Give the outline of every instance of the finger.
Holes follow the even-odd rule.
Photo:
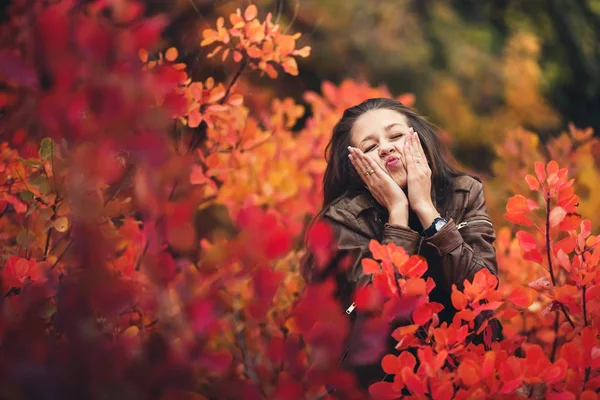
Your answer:
[[[414,155],[412,149],[412,143],[413,137],[412,133],[409,133],[408,137],[406,138],[404,146],[404,150],[406,162],[407,171],[412,170],[415,166],[415,161]]]
[[[354,148],[349,149],[352,153],[353,157],[352,157],[355,161],[359,169],[359,172],[368,179],[369,179],[374,172],[371,172],[372,168],[368,162],[368,158],[360,149]]]
[[[364,182],[364,174],[358,163],[357,158],[358,157],[354,157],[352,154],[348,154],[348,156],[353,166],[357,173],[361,178]]]
[[[374,160],[367,156],[359,149],[357,149],[360,156],[364,162],[368,172],[369,172],[371,177],[376,178],[384,178],[387,174]]]
[[[361,178],[365,183],[370,184],[371,182],[369,178],[371,174],[369,173],[369,169],[363,160],[361,156],[357,151],[357,149],[351,148],[349,147],[350,154],[350,158],[357,172],[361,177]]]
[[[418,136],[416,132],[413,128],[410,128],[410,134],[411,138],[410,143],[410,151],[415,161],[416,162],[420,161],[421,155],[421,151],[420,153],[418,146],[419,148]]]
[[[418,135],[415,130],[415,143],[419,156],[422,160],[426,160],[427,159],[419,136]]]

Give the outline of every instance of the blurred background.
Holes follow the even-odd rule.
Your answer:
[[[245,72],[247,85],[255,85],[256,100],[289,96],[302,103],[302,93],[309,89],[319,92],[323,81],[330,81],[337,85],[347,78],[363,80],[373,86],[384,85],[395,95],[408,92],[415,96],[415,107],[451,135],[453,155],[464,165],[485,174],[492,172],[494,147],[510,129],[521,127],[536,132],[543,141],[565,129],[568,121],[580,128],[591,127],[598,131],[600,124],[600,0],[255,0],[260,14],[272,13],[285,29],[303,33],[298,46],[311,45],[311,57],[299,60],[300,77],[286,75],[274,81],[265,76],[263,80],[250,71]],[[217,60],[212,69],[204,57],[212,48],[199,48],[202,30],[213,26],[217,16],[227,16],[237,8],[244,8],[251,2],[236,0],[149,0],[149,13],[167,12],[173,18],[165,37],[180,50],[181,60],[187,63],[195,80],[213,76],[218,80],[234,74],[236,66],[233,62],[229,71]]]

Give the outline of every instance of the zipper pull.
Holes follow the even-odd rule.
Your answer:
[[[356,307],[356,303],[354,302],[346,309],[346,313],[349,315],[353,312]]]
[[[462,222],[457,225],[457,229],[459,229],[459,230],[464,227],[469,223],[465,221],[466,222]]]

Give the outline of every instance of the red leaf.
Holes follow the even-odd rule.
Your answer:
[[[381,362],[381,364],[382,368],[385,373],[394,375],[399,373],[401,369],[399,364],[398,361],[398,357],[390,354],[389,354],[385,356],[384,356]]]
[[[393,383],[385,382],[378,382],[369,386],[368,390],[371,397],[376,400],[380,399],[385,400],[393,400],[398,398],[401,394],[401,390],[395,388],[395,386]]]
[[[563,250],[566,254],[569,254],[573,252],[575,248],[576,241],[576,237],[572,236],[569,236],[556,242],[552,246],[555,254],[557,254],[559,250]]]
[[[520,247],[526,252],[533,250],[537,248],[537,244],[534,237],[531,233],[520,230],[516,234]]]
[[[543,262],[543,257],[540,252],[536,249],[524,253],[523,257],[525,260],[532,261],[538,264],[542,264]]]
[[[538,180],[543,183],[545,180],[547,175],[546,174],[545,167],[544,163],[540,162],[536,162],[534,165],[535,172]]]
[[[567,214],[564,208],[559,206],[555,206],[551,211],[549,217],[550,227],[554,227],[558,225],[562,222],[566,215]]]
[[[519,286],[513,290],[507,299],[518,307],[525,308],[529,307],[532,303],[535,296],[535,292],[528,288],[523,286]]]
[[[404,368],[401,373],[402,378],[406,386],[411,393],[416,394],[425,394],[425,385],[421,379],[414,374],[412,370],[408,368]]]
[[[600,296],[600,285],[594,285],[596,286],[588,287],[586,290],[585,300],[588,301],[590,301]]]
[[[563,220],[559,225],[559,229],[563,230],[564,231],[569,231],[577,229],[579,227],[581,220],[581,216],[578,214],[571,213],[566,215],[566,216]]]

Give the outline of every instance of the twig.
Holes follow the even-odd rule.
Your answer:
[[[546,197],[546,229],[545,234],[547,255],[550,275],[553,286],[556,286],[556,280],[553,269],[552,258],[551,253],[550,230],[550,208],[551,206],[550,201],[550,197],[548,194]],[[557,302],[570,325],[575,329],[575,325],[569,315],[564,304],[560,302]]]
[[[145,245],[136,263],[135,270],[138,271],[140,270],[142,260],[144,257],[149,247],[150,240],[147,240]]]
[[[554,363],[557,349],[558,347],[558,343],[559,335],[558,337],[559,321],[559,313],[557,310],[555,316],[554,324],[553,329],[554,327],[555,337],[552,346],[552,348],[550,356],[550,360],[553,364]]]
[[[584,326],[588,327],[587,312],[586,292],[586,285],[583,285],[582,290],[582,304],[583,310]]]
[[[48,228],[47,234],[46,236],[45,247],[44,251],[43,260],[46,260],[47,256],[48,256],[50,240],[51,238],[51,234],[52,228]]]
[[[223,97],[219,102],[220,105],[224,104],[228,97],[232,88],[235,84],[248,64],[248,56],[244,55],[239,67],[227,88],[224,96]]]
[[[74,240],[71,240],[63,252],[57,259],[55,263],[50,267],[51,270],[55,268],[57,264],[58,264],[69,249],[72,244],[73,244]]]

